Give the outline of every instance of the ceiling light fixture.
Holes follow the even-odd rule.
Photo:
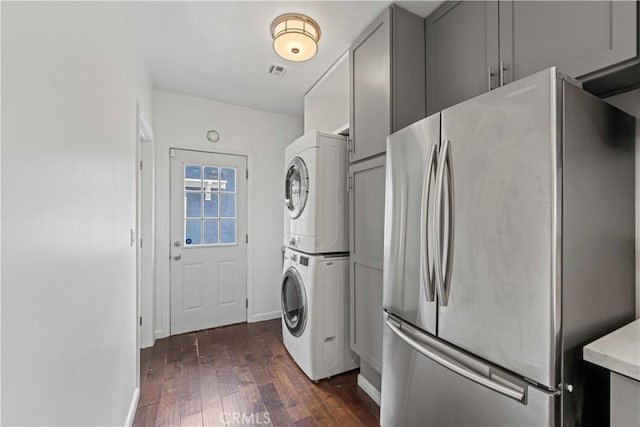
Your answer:
[[[281,15],[274,19],[271,28],[272,35],[274,40],[273,46],[276,53],[281,57],[289,61],[298,62],[306,61],[312,58],[316,55],[318,48],[318,42],[321,34],[319,25],[312,19],[305,15],[292,13]]]

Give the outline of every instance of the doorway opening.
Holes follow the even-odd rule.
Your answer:
[[[135,228],[131,232],[131,243],[136,249],[136,337],[137,349],[149,347],[154,344],[153,329],[153,304],[155,265],[154,243],[155,239],[154,218],[155,182],[154,153],[155,149],[153,132],[144,115],[138,102],[137,109],[137,126],[135,174],[136,208]],[[139,373],[140,361],[140,354],[137,350],[137,370]]]

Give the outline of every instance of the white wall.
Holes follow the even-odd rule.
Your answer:
[[[280,316],[281,251],[283,228],[283,212],[284,148],[302,134],[302,117],[273,113],[160,90],[154,90],[154,125],[156,152],[156,302],[155,316],[156,338],[169,335],[170,304],[169,213],[169,148],[178,148],[217,152],[247,153],[249,157],[250,176],[248,190],[248,224],[249,240],[248,275],[249,321],[259,321]],[[216,129],[221,135],[219,143],[210,143],[206,138],[206,131]]]
[[[636,317],[640,319],[640,89],[628,92],[622,94],[607,98],[605,100],[630,114],[634,115],[638,119],[636,122],[636,163],[636,226],[636,313]]]
[[[349,127],[349,53],[347,50],[314,85],[306,94],[304,98],[304,133],[315,130],[330,132],[342,131]]]
[[[129,228],[135,225],[135,180],[136,98],[151,120],[151,88],[145,68],[137,58],[120,3],[2,3],[2,410],[2,425],[124,425],[136,390],[136,316],[135,249],[129,246]]]

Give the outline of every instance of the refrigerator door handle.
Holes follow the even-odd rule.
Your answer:
[[[453,171],[451,157],[451,149],[449,140],[445,140],[442,145],[437,171],[435,205],[435,217],[432,238],[436,239],[434,259],[436,281],[436,285],[439,297],[439,302],[441,306],[447,306],[448,302],[451,282],[453,255],[454,231],[454,202]],[[443,257],[442,252],[444,248],[444,242],[442,230],[442,206],[444,179],[445,170],[447,171],[448,191],[448,204],[447,217],[448,221],[447,240],[447,256],[445,269],[443,269]]]
[[[429,252],[427,237],[429,214],[429,203],[431,196],[431,186],[432,176],[435,171],[434,163],[437,163],[437,157],[438,149],[437,145],[432,145],[428,159],[428,164],[424,174],[421,205],[420,244],[420,276],[422,285],[424,289],[427,301],[431,302],[435,300],[434,289],[434,283],[435,279]]]
[[[496,392],[520,402],[526,404],[526,390],[523,388],[509,382],[502,378],[497,376],[494,380],[490,372],[488,377],[481,374],[465,366],[453,358],[437,350],[430,348],[428,343],[424,343],[404,332],[402,324],[396,324],[390,317],[386,319],[386,325],[402,340],[419,353],[446,368],[472,381]]]

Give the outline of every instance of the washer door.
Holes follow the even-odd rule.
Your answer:
[[[305,329],[307,316],[308,315],[306,294],[302,280],[298,272],[294,267],[290,267],[284,274],[282,285],[281,300],[283,316],[287,328],[292,335],[297,337],[301,335]]]
[[[285,204],[292,219],[298,218],[301,214],[305,207],[309,190],[309,182],[307,168],[303,160],[299,157],[295,157],[289,164],[287,170],[285,182]]]

